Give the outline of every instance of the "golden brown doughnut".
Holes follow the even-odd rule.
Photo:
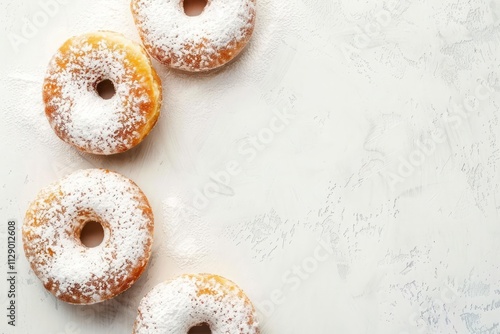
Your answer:
[[[140,143],[154,126],[159,116],[162,99],[161,81],[155,71],[145,50],[138,44],[117,33],[103,31],[72,37],[64,43],[50,61],[43,86],[43,97],[46,115],[55,133],[63,140],[84,152],[107,155],[124,152]],[[114,86],[115,94],[109,99],[102,98],[97,91],[100,84],[106,81]]]
[[[151,252],[154,225],[152,210],[145,195],[134,182],[119,174],[101,169],[89,169],[75,172],[52,184],[40,192],[27,211],[22,229],[22,236],[25,254],[34,272],[42,282],[46,289],[62,301],[75,304],[91,304],[107,300],[128,289],[139,277],[147,265]],[[98,247],[87,248],[80,240],[80,234],[84,225],[91,221],[100,223],[104,231],[104,239]]]
[[[198,16],[189,16],[185,14],[182,0],[131,0],[131,8],[135,22],[146,50],[156,59],[167,66],[177,69],[193,72],[206,71],[222,66],[238,55],[247,44],[254,30],[256,11],[256,0],[209,0],[202,13]]]
[[[158,284],[141,300],[138,310],[138,315],[136,319],[133,334],[161,333],[178,334],[186,334],[192,327],[202,324],[207,324],[213,334],[259,334],[260,330],[255,310],[251,302],[242,290],[234,283],[227,279],[220,276],[209,274],[186,274],[169,281]]]

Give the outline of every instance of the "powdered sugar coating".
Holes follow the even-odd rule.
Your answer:
[[[53,129],[60,138],[86,152],[97,154],[113,154],[125,151],[136,145],[144,138],[154,125],[158,117],[162,94],[159,79],[145,51],[137,44],[116,33],[110,32],[97,32],[70,38],[54,55],[49,65],[44,84],[44,100],[46,107],[46,114]],[[107,100],[100,97],[96,90],[97,83],[107,79],[113,82],[116,93],[112,98]]]
[[[134,18],[145,47],[150,54],[159,61],[174,68],[189,71],[205,71],[221,66],[235,57],[244,47],[248,41],[253,31],[255,18],[256,0],[209,0],[203,12],[198,16],[187,16],[184,12],[182,0],[132,0],[131,7]]]
[[[27,211],[22,231],[25,254],[32,268],[47,289],[60,299],[70,303],[81,304],[92,304],[111,298],[130,287],[138,278],[143,271],[149,259],[152,244],[153,222],[153,214],[145,196],[135,183],[119,174],[100,169],[90,169],[75,172],[42,190]],[[88,248],[81,243],[79,236],[82,228],[89,221],[100,222],[104,230],[104,238],[101,244],[94,248]]]
[[[258,334],[260,331],[253,306],[241,289],[232,282],[219,276],[207,274],[183,275],[171,281],[158,284],[141,300],[133,334],[151,334],[155,333],[186,334],[191,327],[204,323],[208,324],[213,334]]]

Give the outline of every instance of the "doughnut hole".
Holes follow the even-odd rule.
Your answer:
[[[105,79],[97,83],[95,88],[98,95],[102,98],[106,100],[110,99],[116,94],[116,90],[114,84],[111,80],[107,79]]]
[[[203,323],[195,326],[191,327],[187,334],[211,334],[212,332],[209,325],[207,323]]]
[[[81,243],[85,246],[89,248],[93,248],[99,246],[102,242],[104,238],[104,229],[100,222],[94,221],[88,221],[83,226],[79,236]]]
[[[187,16],[197,16],[201,14],[207,5],[208,4],[208,0],[183,0],[183,5],[184,11]]]

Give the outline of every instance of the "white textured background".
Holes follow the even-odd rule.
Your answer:
[[[18,327],[9,328],[2,310],[0,328],[3,333],[130,333],[140,298],[159,282],[187,272],[213,272],[227,277],[240,284],[259,309],[264,333],[500,333],[500,144],[500,0],[406,0],[402,1],[334,0],[258,0],[258,21],[251,44],[235,62],[212,74],[190,75],[172,72],[155,63],[163,81],[165,99],[159,124],[142,144],[125,155],[98,157],[78,153],[55,136],[45,119],[41,97],[43,75],[51,55],[70,36],[99,29],[114,30],[139,41],[126,0],[100,1],[63,1],[47,12],[43,4],[49,1],[3,0],[0,9],[0,88],[1,104],[0,216],[3,224],[13,217],[21,224],[27,206],[41,187],[79,168],[101,167],[112,169],[133,179],[141,186],[153,205],[156,221],[154,253],[147,271],[131,289],[110,302],[80,308],[59,302],[43,289],[24,257],[18,232]],[[213,180],[235,162],[239,166],[230,178],[215,184]],[[0,228],[0,254],[6,254],[6,227]],[[6,281],[1,279],[1,310],[7,306]],[[37,19],[38,27],[27,32],[27,25]],[[11,41],[15,36],[23,38],[19,46]],[[202,192],[208,192],[209,200],[199,199]],[[287,115],[285,124],[276,117]],[[2,272],[8,271],[2,259]]]

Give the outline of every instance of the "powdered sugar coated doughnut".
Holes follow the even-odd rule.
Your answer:
[[[152,66],[148,55],[140,45],[127,39],[122,34],[101,31],[74,37],[66,41],[59,49],[50,62],[43,87],[43,95],[46,115],[54,131],[60,138],[84,152],[107,155],[123,152],[135,146],[144,139],[155,124],[159,116],[162,99],[161,82]],[[116,92],[112,98],[108,99],[101,98],[96,90],[97,85],[104,80],[111,80]]]
[[[75,172],[42,190],[27,211],[22,231],[25,254],[34,272],[44,284],[45,288],[62,301],[77,304],[91,304],[109,299],[129,288],[139,277],[145,268],[151,254],[153,226],[153,214],[146,197],[136,184],[122,175],[101,169],[90,169]],[[94,248],[88,248],[80,241],[80,233],[84,225],[90,221],[101,223],[104,231],[104,238],[101,244]]]
[[[183,9],[183,0],[131,0],[131,8],[135,22],[146,50],[155,58],[162,63],[173,68],[194,72],[210,70],[223,65],[231,60],[240,53],[250,39],[254,28],[256,4],[256,0],[209,0],[202,13],[198,16],[187,16]]]
[[[183,275],[171,281],[158,284],[141,300],[134,328],[134,334],[168,333],[173,334],[186,334],[192,327],[202,324],[207,324],[210,328],[212,334],[256,334],[260,333],[255,310],[251,302],[241,289],[234,283],[220,276],[208,274],[200,274],[198,275]]]

